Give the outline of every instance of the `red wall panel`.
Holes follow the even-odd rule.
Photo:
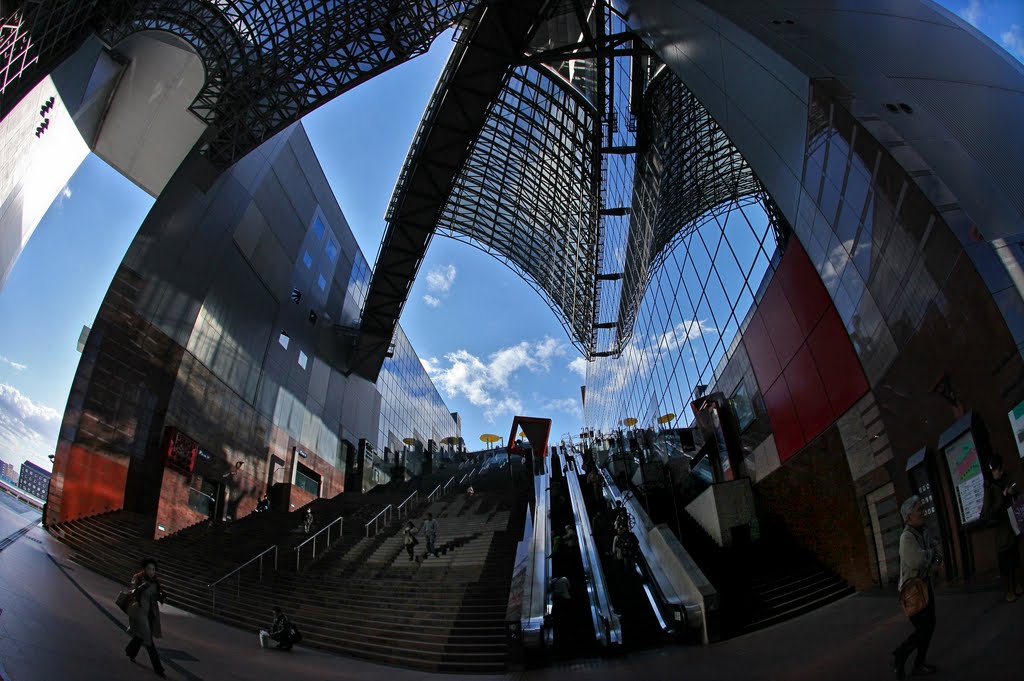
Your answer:
[[[868,384],[858,357],[838,314],[834,307],[829,307],[808,341],[816,362],[834,413],[840,415],[850,408],[868,390]]]
[[[772,424],[779,456],[780,462],[784,462],[799,450],[805,442],[803,431],[785,379],[780,377],[764,395],[766,409]]]
[[[826,395],[826,389],[821,378],[813,356],[808,346],[804,344],[783,372],[802,428],[805,442],[809,441],[826,429],[836,419]]]
[[[868,387],[859,359],[824,286],[802,247],[793,239],[790,243],[743,337],[754,371],[763,394],[778,446],[780,460],[784,461],[823,432],[867,391]]]
[[[769,338],[758,309],[752,317],[743,336],[743,341],[759,384],[764,392],[772,385],[781,373],[781,368],[773,346]]]
[[[774,347],[781,367],[785,367],[791,360],[805,339],[805,335],[802,331],[795,317],[781,285],[780,279],[777,275],[770,284],[759,306],[758,311],[762,318],[769,337]]]
[[[791,305],[794,316],[805,337],[811,333],[826,310],[832,306],[832,302],[814,266],[796,239],[791,239],[777,276]]]

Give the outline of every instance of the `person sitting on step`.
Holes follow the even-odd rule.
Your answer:
[[[272,609],[274,617],[270,631],[261,630],[259,634],[261,647],[266,648],[270,639],[277,642],[276,649],[286,651],[291,650],[292,646],[303,639],[298,629],[284,613],[280,607],[274,605]]]

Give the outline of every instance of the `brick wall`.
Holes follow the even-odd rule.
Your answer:
[[[761,513],[769,518],[781,520],[787,530],[797,541],[858,590],[869,590],[873,584],[873,573],[857,497],[837,428],[832,427],[758,484],[756,490]]]
[[[160,539],[195,524],[205,521],[207,517],[203,514],[190,508],[188,504],[190,491],[189,477],[172,469],[165,467],[160,492],[160,497],[156,520],[156,525],[154,537]]]

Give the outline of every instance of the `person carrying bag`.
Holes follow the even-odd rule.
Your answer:
[[[926,661],[927,652],[934,632],[936,621],[934,594],[932,578],[941,560],[941,556],[926,530],[921,501],[917,495],[913,495],[902,504],[900,511],[906,525],[900,538],[900,561],[899,602],[904,612],[909,618],[915,630],[892,653],[892,667],[897,679],[905,679],[905,664],[911,653],[917,651],[912,674],[917,675],[933,674],[938,670]]]

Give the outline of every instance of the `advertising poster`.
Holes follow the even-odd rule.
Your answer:
[[[984,479],[977,450],[972,434],[969,430],[945,447],[944,454],[956,492],[961,523],[966,524],[976,521],[981,517],[984,495]]]
[[[1018,450],[1019,456],[1024,458],[1024,400],[1013,408],[1008,414],[1009,419],[1014,437]]]

